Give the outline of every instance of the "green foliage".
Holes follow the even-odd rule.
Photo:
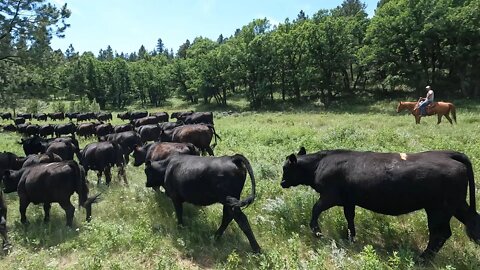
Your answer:
[[[26,107],[25,110],[27,113],[36,114],[40,111],[41,107],[41,102],[35,99],[32,99],[27,101],[25,107]]]
[[[89,112],[90,110],[91,104],[88,99],[88,98],[84,96],[79,101],[73,102],[73,100],[70,104],[70,112]]]
[[[51,106],[52,111],[55,112],[61,112],[65,113],[66,111],[66,106],[65,102],[59,101],[55,102],[53,102]]]
[[[99,112],[101,109],[100,104],[95,100],[97,99],[93,99],[90,104],[89,109],[90,112]]]

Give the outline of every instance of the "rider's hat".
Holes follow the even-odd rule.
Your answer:
[[[430,89],[431,87],[430,86],[426,86],[426,89]]]

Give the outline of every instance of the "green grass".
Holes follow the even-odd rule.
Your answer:
[[[221,222],[221,205],[200,207],[184,204],[185,227],[177,227],[173,206],[169,199],[146,188],[143,168],[127,167],[130,186],[126,187],[115,177],[110,188],[96,185],[96,174],[90,171],[88,178],[91,184],[92,194],[103,190],[103,200],[93,207],[93,221],[89,224],[85,223],[85,210],[76,210],[73,230],[65,227],[65,213],[57,204],[53,204],[50,223],[43,224],[43,207],[31,205],[26,212],[31,225],[24,227],[19,221],[17,194],[8,194],[6,198],[9,209],[8,220],[11,240],[14,246],[13,253],[0,257],[0,269],[196,269],[203,268],[226,269],[419,269],[432,267],[439,269],[478,269],[480,265],[480,248],[468,239],[461,224],[453,218],[451,223],[453,234],[431,265],[422,266],[414,262],[427,243],[428,235],[426,216],[423,211],[397,217],[384,216],[356,207],[357,243],[351,244],[345,240],[346,224],[342,209],[338,207],[326,211],[320,218],[320,225],[326,237],[319,239],[313,237],[308,227],[312,207],[319,195],[308,187],[297,187],[284,190],[280,187],[281,169],[286,156],[305,146],[309,152],[337,148],[390,152],[415,152],[438,149],[450,149],[464,152],[471,158],[476,175],[480,175],[480,159],[478,105],[466,103],[467,110],[458,109],[459,124],[452,127],[447,122],[437,126],[435,117],[424,118],[421,125],[415,125],[412,115],[394,113],[396,101],[371,104],[367,107],[356,104],[348,108],[349,113],[338,109],[328,112],[318,110],[313,106],[301,109],[290,109],[286,112],[248,112],[238,107],[241,112],[228,115],[216,112],[215,127],[222,139],[215,150],[216,156],[243,153],[251,162],[256,176],[258,195],[253,205],[245,209],[255,235],[263,250],[261,255],[252,254],[248,241],[234,221],[219,241],[213,240],[213,234]],[[2,133],[0,139],[0,149],[22,154],[17,135]],[[177,105],[173,107],[150,109],[156,111],[199,108]],[[251,191],[248,180],[243,197]],[[72,200],[76,206],[78,199],[75,195]],[[89,142],[81,140],[82,147]]]

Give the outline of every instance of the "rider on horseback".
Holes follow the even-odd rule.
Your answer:
[[[420,112],[422,116],[426,116],[427,115],[426,108],[429,104],[433,103],[434,97],[434,92],[431,88],[430,86],[426,86],[427,92],[428,90],[426,97],[421,99],[419,106]]]

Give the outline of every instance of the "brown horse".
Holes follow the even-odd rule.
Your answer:
[[[456,111],[455,107],[452,103],[446,102],[435,102],[427,106],[426,110],[428,116],[437,114],[438,118],[437,124],[440,124],[442,116],[445,116],[450,123],[453,124],[452,120],[449,115],[450,113],[455,123],[457,123],[456,116]],[[398,113],[406,109],[410,111],[415,117],[416,124],[419,124],[422,116],[418,107],[418,102],[404,102],[400,101],[397,107],[397,113]]]

